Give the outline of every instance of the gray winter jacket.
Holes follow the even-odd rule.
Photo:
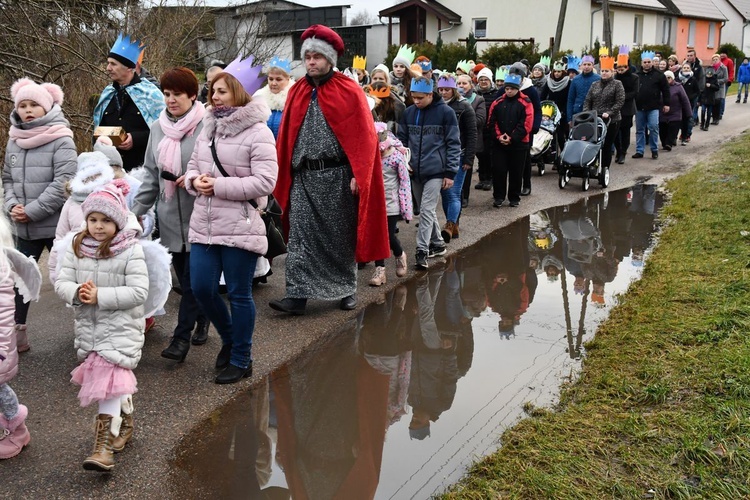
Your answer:
[[[113,364],[129,369],[136,368],[141,357],[145,327],[144,306],[149,290],[149,277],[143,249],[138,242],[118,255],[103,259],[79,258],[74,254],[72,246],[67,249],[62,266],[55,283],[55,291],[66,303],[75,307],[75,346],[79,360],[83,361],[90,352],[95,352]],[[78,296],[79,285],[91,279],[97,287],[98,303],[94,305],[82,304]],[[140,237],[140,226],[134,215],[130,214],[126,228],[136,230]]]
[[[177,253],[190,251],[190,244],[188,240],[189,224],[196,198],[188,193],[184,188],[176,187],[174,195],[170,200],[166,200],[164,193],[164,185],[167,181],[160,177],[162,169],[157,166],[158,153],[157,148],[164,135],[158,119],[152,125],[143,165],[145,172],[142,184],[135,198],[131,211],[138,216],[144,215],[158,200],[157,209],[161,242],[169,251]],[[197,127],[192,136],[184,136],[180,143],[181,155],[182,174],[186,173],[188,163],[195,147],[195,143],[203,128],[203,121]]]
[[[8,214],[15,205],[22,204],[30,222],[26,223],[15,223],[13,227],[14,234],[23,239],[32,240],[47,238],[54,238],[57,224],[62,207],[65,201],[65,183],[76,174],[77,166],[77,157],[76,148],[72,138],[62,137],[44,145],[28,150],[22,148],[13,140],[9,140],[6,150],[2,176],[5,209]],[[11,112],[10,121],[12,126],[26,130],[36,127],[58,125],[69,125],[59,105],[55,104],[46,115],[27,123],[23,123],[15,111]]]

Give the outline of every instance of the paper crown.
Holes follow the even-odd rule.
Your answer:
[[[541,64],[548,68],[550,67],[551,60],[549,56],[542,56],[540,59],[539,64]]]
[[[369,95],[382,99],[389,97],[391,95],[391,91],[390,86],[384,84],[382,85],[378,85],[376,89],[374,86],[369,86]]]
[[[453,88],[453,89],[457,88],[456,79],[451,74],[445,73],[440,76],[438,80],[437,85],[438,88]]]
[[[554,108],[552,105],[546,104],[541,107],[543,117],[544,116],[552,117],[554,114]]]
[[[471,66],[469,62],[465,60],[462,60],[457,63],[456,70],[460,70],[467,74],[471,71]]]
[[[581,59],[581,63],[589,63],[594,64],[595,62],[595,60],[593,56],[588,54],[585,54]]]
[[[432,70],[432,65],[431,60],[424,56],[419,56],[421,57],[417,58],[416,62],[420,67],[423,72],[430,71]]]
[[[505,79],[504,82],[505,86],[515,87],[516,88],[520,88],[520,87],[522,80],[522,76],[517,74],[508,74]]]
[[[495,74],[495,81],[505,81],[506,78],[508,73],[506,69],[507,68],[500,66],[502,67],[497,68]]]
[[[599,50],[599,57],[605,56],[609,56],[610,54],[609,48],[605,46],[601,46]]]
[[[433,85],[432,80],[422,77],[412,79],[410,89],[411,92],[427,93],[428,94],[433,92]]]
[[[565,71],[566,69],[566,65],[562,60],[558,60],[553,63],[553,68],[552,66],[553,71]]]
[[[422,70],[421,66],[417,63],[412,63],[409,67],[409,69],[413,77],[422,77]]]
[[[567,57],[567,70],[570,71],[574,71],[578,72],[581,61],[581,59],[576,56],[572,55],[571,55]]]
[[[266,77],[260,76],[262,68],[261,65],[253,66],[254,56],[250,55],[246,59],[242,60],[242,55],[237,55],[239,56],[222,71],[231,75],[237,79],[247,93],[252,96],[265,82]]]
[[[291,74],[291,61],[274,56],[269,63],[269,70],[272,68],[279,69],[283,71],[288,74]]]
[[[394,65],[398,63],[402,64],[407,67],[411,66],[416,56],[416,52],[410,48],[406,45],[402,45],[399,49],[393,61]]]
[[[110,50],[110,54],[114,54],[120,58],[124,59],[132,64],[133,68],[139,61],[139,57],[146,46],[136,39],[131,39],[131,37],[121,32]]]
[[[363,70],[363,72],[366,68],[366,57],[362,57],[354,55],[352,66],[355,69]]]
[[[643,51],[641,54],[641,61],[646,60],[646,59],[653,60],[655,55],[655,52],[653,51]]]
[[[618,47],[617,66],[628,66],[629,52],[629,47],[626,45],[622,45]]]
[[[607,55],[608,56],[600,56],[600,70],[610,70],[610,71],[614,70],[615,63],[615,59],[614,58]]]

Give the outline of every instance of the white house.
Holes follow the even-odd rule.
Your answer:
[[[610,25],[613,45],[627,45],[631,47],[636,47],[646,44],[650,45],[659,44],[674,44],[674,32],[670,28],[671,22],[664,22],[671,17],[667,8],[657,0],[611,0],[609,4],[610,14]],[[594,0],[592,3],[589,46],[592,46],[597,38],[602,42],[603,34],[603,14],[601,0]]]
[[[722,43],[726,42],[733,43],[739,47],[746,55],[750,55],[750,0],[714,0],[717,5],[724,15],[730,20],[722,31]],[[729,10],[722,5],[726,3],[730,5],[739,15],[739,19],[730,16],[727,11]],[[731,35],[725,36],[725,30],[731,28]],[[736,26],[729,26],[736,22]]]

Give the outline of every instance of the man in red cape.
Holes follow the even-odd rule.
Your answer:
[[[302,58],[306,63],[307,75],[290,88],[277,142],[279,173],[274,195],[284,211],[284,228],[289,237],[289,254],[287,258],[287,293],[284,299],[272,301],[270,305],[273,309],[297,315],[304,314],[307,298],[341,299],[341,309],[348,310],[356,308],[356,263],[385,259],[390,255],[381,160],[372,116],[363,91],[353,80],[333,70],[337,58],[344,50],[343,40],[331,29],[321,25],[313,25],[302,34]],[[336,240],[336,229],[346,225],[345,214],[335,214],[337,200],[346,206],[348,200],[337,197],[338,176],[336,170],[347,165],[346,174],[351,176],[350,187],[355,203],[354,253],[352,263],[339,261],[347,259],[348,233]],[[329,185],[314,184],[312,171],[332,179]],[[328,207],[315,205],[322,199],[331,197],[335,200]],[[295,227],[294,221],[309,216],[310,224],[305,219]],[[295,199],[295,189],[303,190],[299,196]],[[331,240],[324,240],[330,229]],[[334,137],[325,136],[329,130]],[[295,186],[296,181],[305,187]],[[297,208],[295,200],[301,200]],[[306,214],[294,210],[311,212]]]

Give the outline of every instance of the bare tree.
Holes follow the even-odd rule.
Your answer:
[[[365,25],[374,24],[376,21],[376,16],[370,12],[366,10],[361,10],[354,15],[349,23],[350,26]]]

